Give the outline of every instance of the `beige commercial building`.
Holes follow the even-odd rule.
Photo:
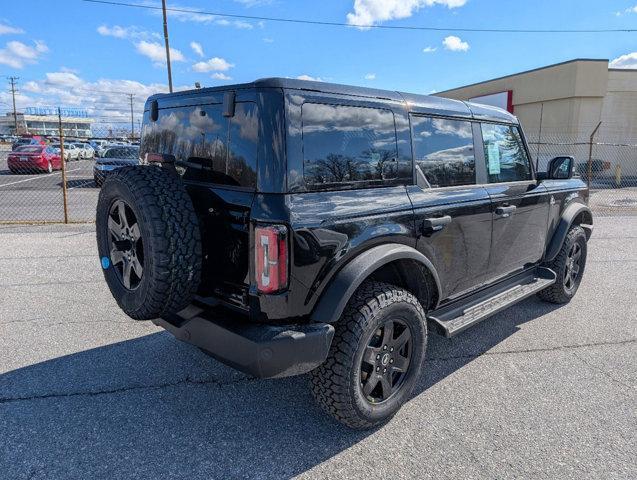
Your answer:
[[[637,144],[637,70],[609,68],[609,60],[589,59],[576,59],[565,62],[449,90],[436,94],[439,96],[488,104],[507,109],[519,118],[527,137],[532,142],[531,151],[535,150],[537,141],[542,144],[537,147],[541,164],[553,154],[565,153],[574,155],[579,162],[586,160],[588,150],[586,146],[561,147],[560,143],[586,143],[599,122],[602,123],[595,138],[596,142]],[[625,171],[637,173],[637,149],[626,147],[599,147],[594,148],[594,157],[604,162],[606,173],[613,172],[615,164],[621,164]],[[556,145],[543,145],[545,141]]]

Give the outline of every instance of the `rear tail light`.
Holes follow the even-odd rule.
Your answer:
[[[258,291],[262,293],[271,293],[279,291],[287,287],[288,283],[288,250],[287,227],[279,225],[255,227],[255,272]]]

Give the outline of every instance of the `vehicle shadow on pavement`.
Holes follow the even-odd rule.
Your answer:
[[[192,347],[178,342],[165,331],[57,358],[0,375],[0,470],[5,478],[285,478],[300,474],[349,448],[373,433],[352,431],[331,420],[316,407],[309,392],[307,376],[275,380],[261,380],[249,378],[211,359]],[[547,313],[556,307],[531,299],[515,307],[515,314],[501,314],[450,340],[431,334],[428,357],[422,379],[414,395],[418,395],[516,332],[521,324]]]
[[[92,188],[90,189],[98,188],[93,179],[94,178],[87,178],[85,179],[75,179],[67,180],[67,188]],[[57,184],[62,188],[62,184],[61,182]]]

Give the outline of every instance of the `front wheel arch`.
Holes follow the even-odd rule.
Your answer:
[[[560,251],[569,231],[573,225],[578,225],[583,228],[588,241],[591,235],[593,227],[593,222],[592,213],[589,207],[583,204],[577,203],[573,203],[566,208],[563,212],[556,230],[547,247],[545,253],[544,262],[549,262],[553,261]]]

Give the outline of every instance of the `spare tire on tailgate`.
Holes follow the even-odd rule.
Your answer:
[[[96,215],[96,230],[98,249],[105,279],[115,299],[124,312],[134,319],[143,320],[157,318],[183,309],[190,303],[199,285],[201,268],[201,246],[199,226],[192,202],[175,170],[154,165],[122,167],[109,175],[104,183],[99,196]]]

